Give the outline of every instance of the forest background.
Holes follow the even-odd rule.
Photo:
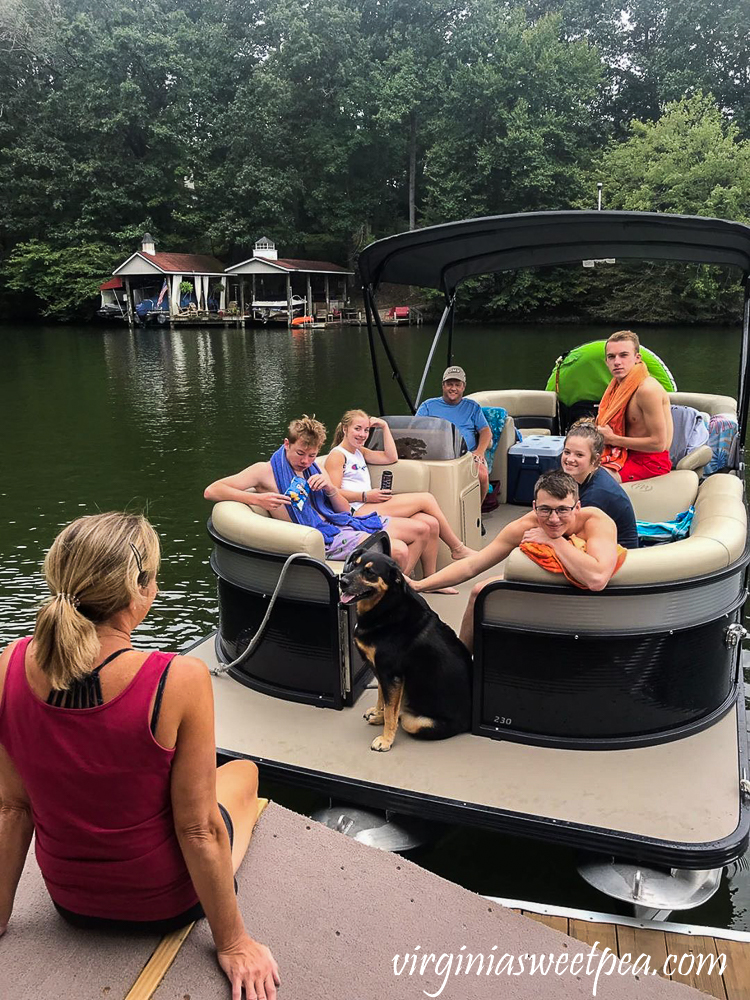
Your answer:
[[[0,0],[0,318],[39,315],[61,320],[91,316],[98,303],[97,287],[150,231],[163,251],[212,253],[227,262],[247,258],[260,235],[274,238],[284,255],[354,264],[358,251],[373,239],[399,231],[462,218],[525,211],[596,207],[596,183],[602,182],[604,208],[700,214],[750,222],[750,0],[526,0],[179,0]],[[738,277],[719,268],[656,264],[536,270],[485,277],[461,286],[461,316],[487,320],[578,317],[690,322],[735,320],[741,303]]]

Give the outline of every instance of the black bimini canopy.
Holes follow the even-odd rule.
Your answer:
[[[603,258],[662,259],[736,266],[746,273],[750,272],[750,226],[739,223],[700,217],[634,212],[596,211],[560,211],[488,217],[446,224],[400,234],[371,243],[360,255],[359,266],[364,286],[375,290],[381,282],[435,288],[451,294],[462,280],[476,275],[531,266],[546,266]]]

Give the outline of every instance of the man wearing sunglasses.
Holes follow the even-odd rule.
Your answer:
[[[523,542],[541,543],[550,546],[568,574],[586,588],[595,591],[604,589],[615,571],[617,560],[617,535],[615,522],[601,510],[591,507],[581,508],[576,479],[560,470],[544,473],[535,484],[533,509],[507,525],[485,548],[448,566],[423,580],[411,582],[418,592],[432,591],[464,582],[498,564]],[[479,583],[474,587],[461,626],[460,637],[470,650],[473,644],[473,609],[477,594],[487,584],[503,577],[497,576]],[[570,541],[572,535],[585,543],[585,552]]]

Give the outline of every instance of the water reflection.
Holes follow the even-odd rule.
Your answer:
[[[376,411],[366,331],[359,328],[289,331],[284,328],[186,330],[106,328],[15,328],[0,326],[0,385],[4,406],[4,475],[0,508],[0,644],[32,631],[37,607],[47,593],[39,569],[46,550],[60,528],[81,514],[112,509],[144,509],[161,535],[163,554],[159,599],[134,639],[141,646],[182,647],[217,627],[216,585],[208,564],[210,546],[205,527],[210,508],[201,495],[206,484],[270,454],[280,444],[292,416],[313,411],[332,430],[344,410],[354,406]],[[559,353],[580,343],[605,336],[612,329],[569,325],[537,327],[456,326],[454,341],[455,361],[467,369],[470,391],[491,387],[544,386]],[[639,328],[644,343],[663,357],[681,387],[736,395],[739,330],[726,328],[673,330]],[[412,393],[416,391],[434,330],[426,327],[388,329],[386,335]],[[704,913],[706,923],[725,918],[733,906],[735,926],[743,926],[745,903],[750,897],[747,872],[738,872]],[[381,350],[379,360],[387,413],[405,413],[405,405]],[[437,394],[446,357],[441,346],[427,384],[427,395]]]

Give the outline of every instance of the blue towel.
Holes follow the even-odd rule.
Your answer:
[[[670,542],[682,539],[688,536],[695,509],[693,505],[687,510],[678,514],[674,520],[661,522],[635,521],[639,538],[642,544],[646,545]]]
[[[487,420],[492,433],[492,444],[485,454],[488,470],[491,470],[494,460],[495,453],[506,422],[508,417],[508,411],[501,407],[482,407],[482,411]],[[521,440],[520,432],[516,432],[517,440]]]
[[[357,530],[372,534],[383,529],[383,523],[375,511],[363,517],[355,517],[347,512],[335,512],[323,490],[311,491],[309,500],[300,511],[293,504],[287,507],[290,518],[296,523],[315,528],[323,534],[326,547],[332,542],[343,527],[351,527]],[[270,462],[279,492],[284,494],[295,474],[287,459],[283,444],[271,457]],[[302,474],[305,479],[321,472],[317,464],[313,464]]]
[[[737,421],[732,416],[721,414],[710,417],[708,443],[712,450],[713,456],[710,462],[704,467],[704,476],[709,476],[728,466],[732,457],[733,444],[738,433]]]

